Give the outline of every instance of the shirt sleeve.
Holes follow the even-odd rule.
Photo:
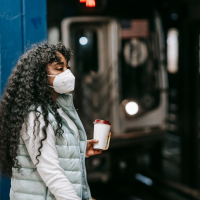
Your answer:
[[[64,171],[60,166],[59,163],[57,150],[55,144],[55,137],[54,132],[50,124],[46,129],[47,135],[46,141],[43,141],[43,146],[41,149],[41,154],[38,158],[39,162],[37,165],[37,170],[46,185],[57,200],[80,200],[77,194],[73,188],[69,180],[68,180]],[[34,127],[35,112],[30,112],[26,120],[27,126],[26,128],[25,122],[22,126],[21,134],[26,146],[33,163],[35,166],[37,162],[36,157],[38,154],[38,148],[40,145],[39,141],[44,137],[42,130],[42,128],[44,125],[44,119],[42,115],[38,118],[39,122],[35,122],[36,125]],[[39,134],[35,133],[34,135],[34,130],[39,130]],[[40,126],[39,124],[40,121]]]

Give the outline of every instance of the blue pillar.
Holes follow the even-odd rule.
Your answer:
[[[8,0],[4,1],[1,1],[0,10],[0,98],[3,93],[8,78],[14,66],[16,65],[17,61],[24,51],[32,44],[43,41],[47,38],[47,32],[46,9],[46,0]],[[10,180],[4,175],[0,174],[0,200],[9,200]]]

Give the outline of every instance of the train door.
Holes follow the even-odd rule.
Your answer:
[[[74,94],[74,102],[89,137],[92,136],[94,119],[104,119],[112,122],[112,130],[115,134],[120,131],[119,122],[119,115],[118,111],[119,99],[119,90],[118,86],[119,81],[118,72],[119,38],[119,25],[116,20],[104,17],[75,17],[71,18],[67,18],[62,21],[62,40],[65,45],[73,49],[74,53],[73,59],[69,62],[76,77],[76,88]]]

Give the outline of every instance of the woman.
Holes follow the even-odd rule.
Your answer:
[[[85,156],[90,156],[102,153],[102,150],[93,150],[93,144],[99,142],[95,140],[87,140],[85,131],[73,105],[72,94],[64,94],[74,90],[75,78],[69,69],[68,62],[71,56],[71,50],[67,49],[60,43],[53,45],[46,43],[37,46],[30,50],[21,57],[13,71],[10,77],[0,105],[0,160],[2,173],[8,174],[11,178],[10,200],[77,200],[84,199],[91,200],[91,195],[86,179],[85,160]]]

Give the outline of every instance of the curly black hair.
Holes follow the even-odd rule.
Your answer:
[[[45,124],[42,129],[44,137],[40,142],[38,150],[39,154],[36,156],[37,162],[39,162],[38,158],[41,154],[42,142],[47,139],[47,134],[46,129],[50,123],[47,118],[48,112],[48,104],[54,112],[55,116],[58,126],[55,134],[61,136],[63,134],[61,122],[61,118],[57,111],[57,107],[56,103],[51,96],[48,78],[47,73],[47,66],[49,63],[61,61],[57,52],[61,53],[66,59],[68,61],[71,59],[72,51],[64,46],[60,42],[56,45],[49,44],[48,42],[44,42],[39,44],[34,45],[31,49],[22,55],[17,64],[14,68],[8,80],[7,86],[4,93],[0,103],[0,162],[1,172],[8,175],[12,178],[12,167],[21,168],[21,167],[17,159],[17,154],[22,124],[25,123],[25,119],[28,115],[30,106],[34,105],[35,113],[38,113],[37,108],[40,106],[42,110],[42,114],[44,118]],[[40,121],[38,119],[41,113],[35,115],[36,117],[34,123],[35,124]],[[33,132],[35,138],[38,133]]]

